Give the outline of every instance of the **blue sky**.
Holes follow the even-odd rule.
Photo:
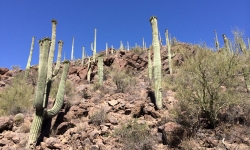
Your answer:
[[[97,28],[97,51],[104,50],[106,42],[118,49],[121,39],[124,44],[128,41],[132,47],[137,43],[141,46],[143,36],[148,46],[152,40],[151,28],[149,18],[154,15],[158,17],[158,25],[161,35],[165,40],[164,32],[167,28],[172,37],[176,37],[180,42],[195,43],[205,42],[209,46],[213,46],[214,30],[217,30],[220,43],[222,46],[223,42],[221,34],[226,34],[228,38],[232,38],[231,30],[237,27],[241,30],[244,30],[245,36],[250,37],[250,0],[73,0],[69,1],[57,0],[0,0],[0,67],[5,67],[10,68],[14,65],[19,65],[23,70],[26,66],[30,48],[32,35],[36,37],[34,50],[31,65],[38,64],[39,52],[38,40],[46,36],[51,37],[51,19],[58,20],[56,40],[64,40],[63,52],[66,52],[66,58],[70,59],[72,37],[75,36],[75,58],[81,58],[82,45],[87,51],[88,55],[92,55],[90,44],[94,38],[94,28]],[[56,50],[55,55],[57,55],[57,49],[58,45],[56,45]]]

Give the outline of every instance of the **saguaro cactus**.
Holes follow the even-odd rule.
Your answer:
[[[51,80],[47,77],[49,69],[48,66],[49,63],[48,59],[48,54],[50,53],[49,49],[50,47],[51,41],[49,38],[45,38],[39,41],[40,47],[39,65],[38,74],[38,79],[37,83],[36,94],[34,102],[35,114],[31,127],[29,136],[29,140],[27,146],[30,149],[34,149],[37,141],[37,139],[41,131],[43,122],[46,116],[47,117],[52,117],[56,115],[58,113],[61,108],[63,104],[63,99],[65,88],[66,77],[68,72],[69,66],[69,62],[65,61],[64,68],[59,86],[56,98],[56,100],[52,108],[49,110],[46,109],[46,105],[48,101],[48,95],[49,93]]]
[[[103,85],[103,58],[104,57],[100,56],[98,58],[98,72],[99,84],[102,85]]]
[[[215,46],[218,52],[219,50],[219,43],[216,30],[214,30],[215,36],[215,40],[214,38],[215,42]]]
[[[51,19],[52,25],[52,36],[50,49],[49,53],[48,64],[48,70],[47,77],[51,79],[52,77],[52,69],[54,57],[55,46],[56,36],[56,27],[57,21],[53,19],[52,21]]]
[[[145,50],[145,45],[144,38],[142,38],[142,49]]]
[[[93,54],[93,62],[95,62],[96,52],[96,37],[97,29],[94,29],[94,44],[92,41],[91,46],[91,47]]]
[[[123,50],[124,49],[122,41],[120,41],[120,50]]]
[[[30,52],[28,60],[26,67],[25,75],[25,79],[27,79],[28,75],[29,75],[30,65],[32,59],[32,55],[34,47],[34,42],[35,38],[33,35],[32,39],[31,48],[30,47]]]
[[[108,43],[106,43],[106,57],[108,54]]]
[[[158,37],[158,31],[157,18],[154,16],[150,18],[150,22],[152,27],[152,36],[153,40],[152,44],[154,52],[154,86],[155,97],[156,101],[156,105],[157,109],[161,109],[162,107],[162,95],[161,78],[162,74],[161,73],[161,67],[162,69],[161,60],[160,47],[160,43]]]
[[[87,75],[87,79],[88,83],[90,83],[91,77],[91,60],[89,56],[88,59],[88,65],[87,69],[88,67]]]
[[[82,50],[82,67],[84,65],[85,53],[85,47],[83,45]]]
[[[60,68],[60,64],[61,60],[62,49],[64,42],[60,40],[58,42],[58,50],[57,61],[56,66],[53,73],[53,76],[57,75]]]
[[[230,52],[228,39],[227,38],[225,34],[222,34],[222,35],[224,42],[224,49],[225,47],[224,52]]]
[[[127,49],[129,52],[129,42],[127,42]]]
[[[172,68],[173,70],[172,66],[172,62],[171,47],[171,43],[170,45],[168,30],[167,29],[165,30],[166,42],[168,50],[168,54],[169,66],[170,73],[172,76],[173,73]]]
[[[74,38],[73,36],[72,45],[71,58],[71,60],[74,60]]]

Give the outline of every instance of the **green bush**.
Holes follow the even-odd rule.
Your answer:
[[[119,139],[119,142],[123,143],[124,149],[137,150],[148,150],[152,149],[152,142],[154,141],[147,124],[141,124],[136,120],[129,120],[127,124],[123,125],[116,129],[113,135]]]
[[[117,92],[119,93],[120,92],[122,93],[129,92],[129,91],[132,85],[134,87],[137,81],[136,80],[133,76],[128,73],[127,73],[124,71],[123,70],[121,71],[114,70],[113,73],[113,80],[115,83],[117,87],[116,93]]]
[[[24,112],[30,109],[32,105],[33,100],[34,88],[30,85],[27,84],[23,77],[23,74],[19,73],[21,74],[16,75],[11,82],[9,86],[8,84],[4,90],[0,92],[0,116],[5,115],[13,115]]]
[[[199,122],[199,118],[206,118],[209,128],[213,128],[216,126],[217,118],[218,111],[230,105],[230,104],[237,103],[237,100],[239,100],[237,92],[235,92],[236,88],[238,85],[238,74],[241,69],[241,64],[238,56],[229,54],[212,52],[211,50],[204,48],[200,48],[193,57],[186,58],[185,64],[181,67],[181,71],[178,76],[178,81],[175,82],[178,86],[177,93],[177,97],[179,100],[179,107],[173,114],[178,118],[180,122],[185,123],[191,125],[198,121]]]

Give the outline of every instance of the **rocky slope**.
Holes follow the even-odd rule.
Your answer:
[[[200,128],[194,133],[180,124],[176,123],[171,117],[169,110],[173,108],[178,101],[175,97],[175,92],[168,89],[163,89],[163,110],[156,110],[154,104],[152,97],[151,83],[148,79],[147,70],[147,52],[139,49],[130,51],[118,51],[113,55],[104,56],[104,73],[105,78],[103,87],[98,86],[97,64],[92,65],[91,83],[87,83],[86,79],[87,73],[87,66],[80,66],[80,60],[71,63],[68,78],[72,83],[73,87],[72,93],[65,96],[65,102],[63,107],[59,114],[51,120],[47,120],[43,127],[44,129],[36,149],[93,150],[146,149],[162,150],[173,149],[240,149],[245,150],[250,149],[250,132],[249,127],[240,124],[223,124],[214,129],[208,129]],[[33,112],[18,114],[11,116],[6,116],[0,117],[0,150],[25,149],[25,145],[27,141]],[[180,52],[184,51],[192,55],[195,51],[195,47],[184,43],[180,43],[172,47],[174,67],[186,62]],[[9,70],[6,68],[0,68],[0,90],[4,90],[5,86],[10,83],[13,77],[18,71]],[[161,49],[162,54],[163,76],[168,76],[169,72],[166,46]],[[122,79],[116,79],[124,70],[125,74],[129,74],[129,78],[121,76],[128,81],[122,83],[125,87],[118,87],[118,82]],[[31,72],[37,72],[37,66],[31,67]],[[50,98],[50,105],[53,105],[53,98]]]

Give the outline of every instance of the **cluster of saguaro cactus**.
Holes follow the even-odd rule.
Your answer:
[[[161,63],[160,44],[158,37],[158,31],[157,18],[154,16],[150,18],[150,22],[152,27],[152,37],[153,39],[152,44],[154,52],[154,63],[153,61],[154,67],[154,90],[156,102],[156,105],[157,109],[161,109],[162,107],[162,95],[161,78],[162,74],[161,73],[162,64]]]
[[[93,53],[93,62],[95,62],[96,52],[96,37],[97,29],[94,29],[94,42],[91,43],[91,49]]]
[[[100,56],[98,58],[98,72],[99,84],[102,85],[103,85],[103,58],[104,57]]]
[[[31,48],[30,47],[30,52],[28,60],[26,67],[25,75],[25,79],[27,79],[29,74],[31,59],[32,59],[32,55],[34,47],[34,42],[35,38],[33,35],[32,39]]]
[[[61,108],[63,104],[63,100],[65,88],[65,83],[67,78],[67,74],[69,69],[69,62],[67,61],[64,62],[64,67],[56,98],[55,102],[52,108],[48,110],[46,109],[48,101],[50,88],[51,87],[51,83],[54,78],[58,73],[58,71],[54,71],[53,75],[52,72],[53,71],[52,67],[54,55],[55,43],[55,39],[56,35],[55,34],[57,21],[56,20],[52,20],[52,42],[50,38],[45,38],[39,41],[40,49],[39,63],[38,76],[37,86],[36,90],[36,94],[34,102],[35,113],[33,121],[31,126],[28,143],[27,144],[27,148],[30,149],[34,149],[39,135],[41,133],[42,127],[43,122],[45,118],[54,116],[58,113]],[[63,42],[59,40],[59,49],[61,49]],[[61,55],[60,57],[58,56],[57,64],[59,62],[60,64]]]
[[[172,69],[173,71],[172,65],[173,67],[172,62],[171,47],[171,45],[169,39],[169,34],[167,29],[165,30],[166,42],[168,50],[168,54],[169,66],[170,73],[172,76],[173,72]]]

